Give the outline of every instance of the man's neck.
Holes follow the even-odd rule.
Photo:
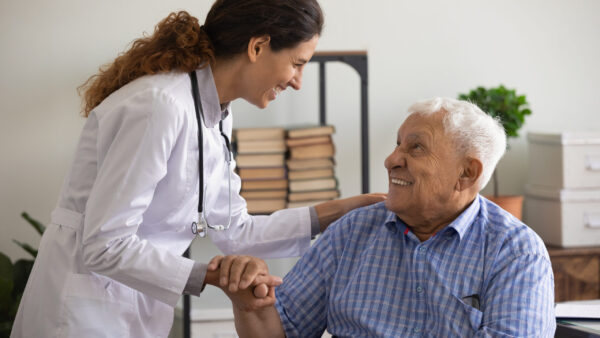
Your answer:
[[[407,225],[409,228],[421,242],[426,241],[455,220],[457,218],[471,205],[477,194],[464,198],[456,204],[456,206],[445,211],[431,216],[427,218],[420,214],[419,219],[404,218],[406,217],[398,215]]]

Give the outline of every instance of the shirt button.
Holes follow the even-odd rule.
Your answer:
[[[420,252],[423,253],[427,250],[427,248],[423,246],[422,245],[419,249]]]
[[[420,328],[414,328],[413,331],[415,333],[419,333],[421,331]]]
[[[419,285],[416,289],[417,293],[422,293],[423,292],[423,288],[420,286]]]

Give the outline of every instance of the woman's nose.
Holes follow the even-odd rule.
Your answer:
[[[298,72],[289,82],[288,84],[294,89],[297,90],[301,89],[302,79],[302,73],[300,72]]]

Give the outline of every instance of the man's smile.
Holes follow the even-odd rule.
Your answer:
[[[408,186],[413,184],[413,182],[410,182],[403,179],[398,178],[394,178],[390,177],[390,182],[393,184],[403,186]]]

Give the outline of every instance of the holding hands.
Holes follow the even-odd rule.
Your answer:
[[[211,284],[220,288],[227,294],[236,308],[242,311],[252,311],[271,306],[275,303],[275,293],[274,288],[282,283],[282,278],[270,275],[267,264],[261,259],[256,257],[231,255],[229,256],[216,256],[209,263],[205,280],[207,284]]]

